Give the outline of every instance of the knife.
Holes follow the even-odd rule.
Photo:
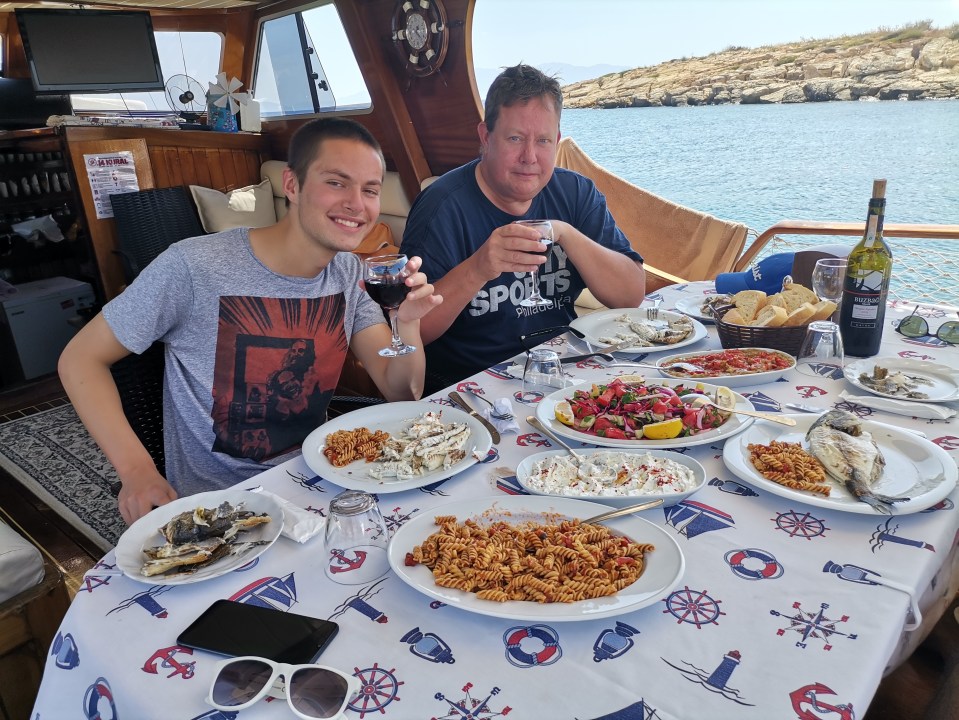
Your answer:
[[[616,344],[601,348],[595,351],[583,354],[575,355],[561,358],[561,363],[565,364],[582,361],[589,358],[598,356],[608,361],[615,359],[610,355],[611,353],[621,351],[627,348],[635,346],[636,340],[628,340]]]
[[[467,412],[485,426],[491,435],[493,444],[499,444],[501,437],[499,432],[492,423],[473,409],[458,392],[449,392],[448,396],[455,404]]]

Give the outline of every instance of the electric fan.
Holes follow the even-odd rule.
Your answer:
[[[165,85],[165,92],[167,101],[170,107],[177,112],[184,122],[180,124],[182,129],[205,130],[209,129],[209,125],[200,122],[200,116],[206,111],[206,94],[201,85],[195,78],[182,74],[170,76]]]

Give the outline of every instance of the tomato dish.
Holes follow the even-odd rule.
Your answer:
[[[669,363],[686,362],[702,367],[703,371],[694,371],[674,369],[660,369],[663,373],[673,377],[692,378],[708,378],[724,376],[738,376],[786,370],[794,365],[794,359],[786,353],[758,348],[738,348],[708,353],[703,353],[687,356],[677,356],[668,358]]]

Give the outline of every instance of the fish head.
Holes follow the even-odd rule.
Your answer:
[[[862,421],[855,415],[845,410],[834,409],[823,414],[811,425],[806,435],[807,441],[814,429],[820,426],[824,426],[829,427],[852,436],[859,436],[862,431]]]

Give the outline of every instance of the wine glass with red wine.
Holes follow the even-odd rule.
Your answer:
[[[533,253],[545,257],[548,253],[554,241],[552,225],[549,220],[520,220],[515,223],[533,228],[540,233],[539,241],[547,246],[545,250]],[[539,289],[539,283],[538,270],[534,269],[530,271],[532,279],[532,292],[529,298],[524,299],[520,304],[525,307],[551,307],[554,302],[541,296]]]
[[[414,352],[416,348],[403,342],[399,335],[397,327],[397,310],[411,289],[404,283],[409,274],[406,268],[408,258],[403,253],[366,258],[365,263],[365,288],[370,297],[386,311],[389,317],[392,335],[391,345],[380,350],[379,355],[387,357],[395,357]]]

